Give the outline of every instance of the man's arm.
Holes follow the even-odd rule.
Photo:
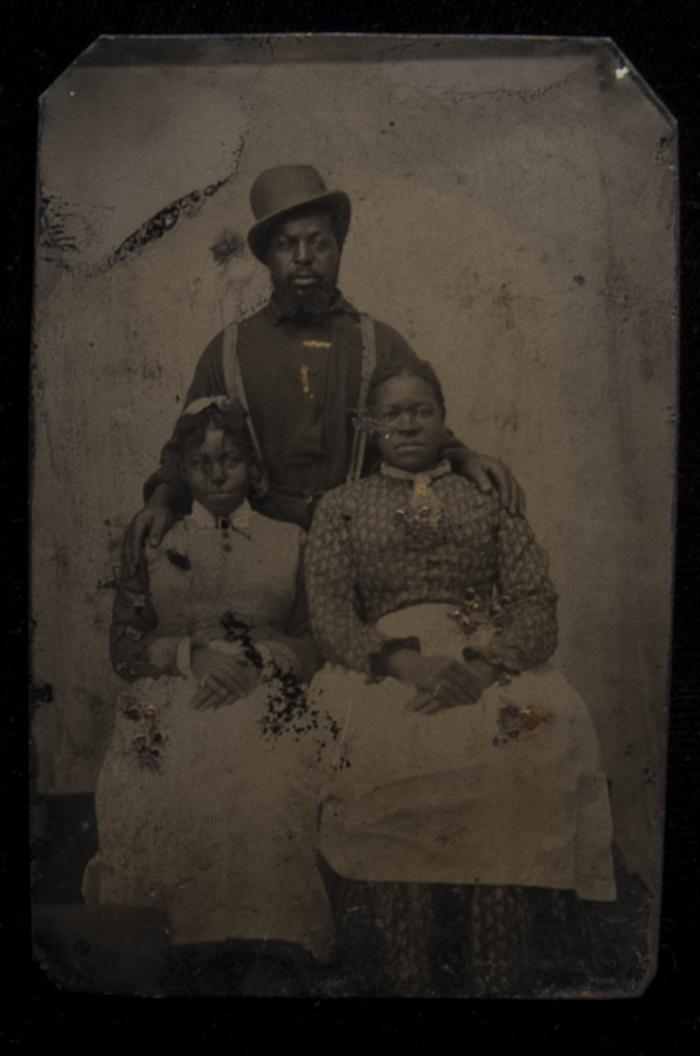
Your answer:
[[[525,495],[517,481],[504,464],[498,460],[489,456],[482,455],[470,450],[457,439],[450,431],[446,430],[448,437],[440,455],[449,460],[455,472],[471,481],[484,493],[496,493],[502,507],[512,515],[518,514],[523,515],[525,510]]]

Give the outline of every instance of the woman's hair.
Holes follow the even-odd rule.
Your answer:
[[[446,406],[442,387],[438,377],[431,365],[426,361],[419,360],[409,364],[396,364],[376,367],[369,380],[367,403],[370,410],[376,403],[376,393],[378,388],[387,381],[395,377],[415,377],[427,383],[431,388],[443,416],[446,412]]]
[[[220,428],[234,440],[242,455],[249,465],[254,461],[254,451],[246,421],[246,413],[240,404],[229,401],[223,401],[219,404],[213,402],[200,411],[192,413],[186,409],[177,422],[171,442],[181,459],[185,458],[186,452],[203,441],[209,428]]]

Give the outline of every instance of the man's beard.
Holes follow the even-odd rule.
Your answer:
[[[273,296],[282,316],[299,321],[319,319],[327,315],[330,306],[336,295],[336,285],[328,280],[319,280],[318,285],[311,289],[307,289],[301,292],[295,288],[291,280],[275,286]]]

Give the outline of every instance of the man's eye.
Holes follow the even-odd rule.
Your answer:
[[[276,249],[283,252],[287,252],[291,250],[292,244],[290,240],[285,238],[280,238],[276,240],[275,245]]]

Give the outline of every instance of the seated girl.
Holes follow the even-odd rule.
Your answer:
[[[318,505],[307,544],[305,571],[313,633],[328,662],[312,681],[310,703],[322,702],[342,728],[332,773],[327,777],[319,840],[321,853],[337,874],[350,880],[403,885],[459,885],[463,898],[452,932],[461,921],[475,974],[471,992],[504,992],[517,987],[510,972],[527,914],[548,912],[552,901],[532,900],[532,893],[567,891],[586,901],[615,899],[608,792],[594,729],[586,707],[562,675],[547,664],[557,645],[556,596],[547,574],[547,562],[523,516],[509,514],[498,502],[438,460],[446,408],[439,381],[428,364],[375,371],[369,390],[370,412],[382,466],[376,474],[329,493]],[[414,909],[429,891],[411,887]],[[398,917],[405,926],[407,902]]]
[[[173,525],[161,547],[147,549],[137,569],[125,567],[114,606],[110,648],[116,672],[130,684],[119,697],[112,741],[100,772],[96,795],[100,851],[88,866],[84,882],[85,898],[91,903],[158,906],[168,913],[173,944],[217,943],[226,940],[274,940],[301,945],[319,959],[327,956],[331,931],[329,909],[313,852],[317,804],[312,788],[316,765],[300,680],[307,674],[304,642],[295,634],[300,624],[300,551],[304,534],[298,526],[262,517],[246,501],[256,470],[243,410],[222,397],[197,401],[180,418],[174,440],[194,500],[191,514]]]

